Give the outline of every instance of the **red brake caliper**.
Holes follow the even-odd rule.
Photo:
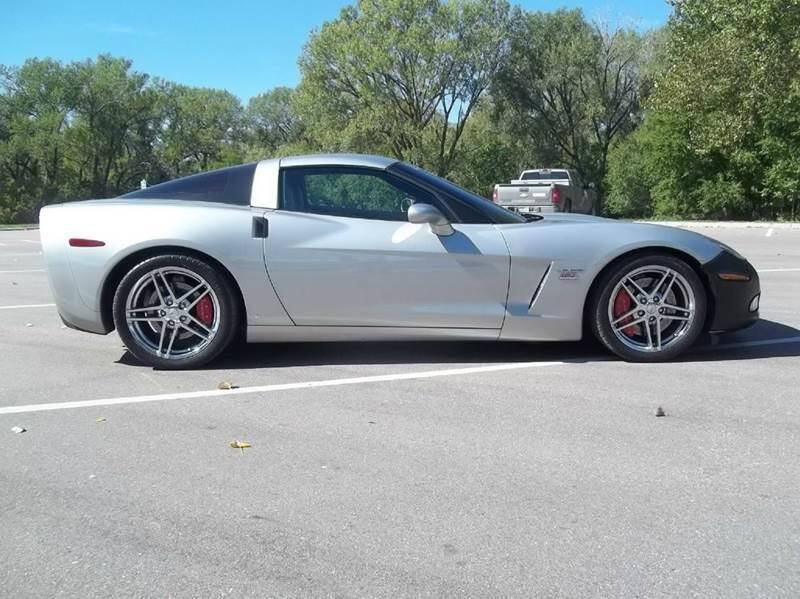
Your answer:
[[[198,301],[195,307],[195,314],[200,322],[207,326],[211,326],[214,318],[214,311],[213,304],[210,298],[206,295]]]
[[[613,313],[615,318],[619,318],[630,311],[632,306],[632,300],[628,292],[621,288],[615,299]],[[623,329],[623,333],[631,338],[638,333],[638,326],[630,326]],[[632,321],[634,317],[630,316],[627,320]]]

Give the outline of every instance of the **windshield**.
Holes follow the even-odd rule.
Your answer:
[[[448,196],[484,214],[494,223],[520,223],[529,222],[525,218],[473,193],[466,190],[447,180],[415,166],[400,162],[391,166],[389,170],[415,178]]]

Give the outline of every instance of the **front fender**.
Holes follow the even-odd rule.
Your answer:
[[[570,216],[517,225],[498,225],[511,252],[511,278],[507,308],[501,339],[538,340],[580,340],[583,332],[583,310],[592,283],[605,266],[621,256],[637,250],[664,248],[690,255],[701,265],[708,263],[723,250],[718,243],[694,232],[654,225],[635,224],[591,217]]]

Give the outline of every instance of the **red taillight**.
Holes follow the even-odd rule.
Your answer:
[[[69,245],[72,247],[100,247],[105,246],[105,242],[98,240],[79,238],[69,238]]]
[[[494,188],[493,190],[492,197],[492,201],[493,203],[497,203],[498,199],[498,192],[497,188]]]
[[[561,193],[558,187],[553,186],[552,188],[551,186],[551,203],[555,205],[560,204],[561,200]]]

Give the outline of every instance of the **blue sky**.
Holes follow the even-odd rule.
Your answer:
[[[309,32],[325,21],[336,17],[341,7],[352,2],[342,0],[248,1],[243,2],[146,0],[123,2],[118,0],[62,1],[13,0],[7,3],[0,14],[0,64],[19,65],[28,57],[50,57],[65,61],[79,60],[105,52],[134,59],[134,69],[185,84],[227,89],[246,101],[250,97],[278,85],[295,85],[298,80],[297,58]],[[665,0],[522,0],[515,3],[532,10],[549,10],[564,6],[582,8],[588,17],[614,23],[622,22],[644,29],[662,24],[668,18],[669,8]]]

